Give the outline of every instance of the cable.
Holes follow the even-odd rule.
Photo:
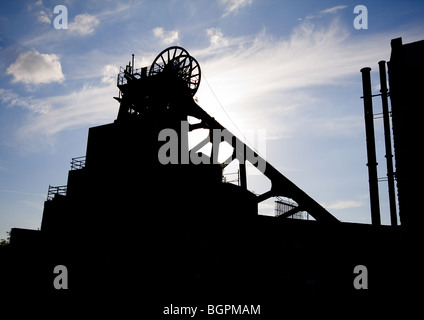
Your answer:
[[[205,80],[208,87],[217,101],[222,110],[237,130],[242,137],[243,137],[247,144],[249,144],[253,151],[265,159],[256,149],[253,145],[243,134],[239,128],[236,124],[231,118],[224,108],[222,104],[213,90],[209,83],[207,79],[204,71],[202,71],[202,78]]]

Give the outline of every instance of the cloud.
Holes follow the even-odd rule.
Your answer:
[[[44,10],[40,10],[38,13],[37,21],[38,20],[40,22],[50,24],[51,22],[51,20],[49,16],[51,16]]]
[[[210,28],[206,30],[206,33],[209,37],[211,46],[227,46],[228,44],[228,40],[225,38],[224,38],[223,34],[219,28]]]
[[[116,81],[117,74],[119,73],[119,67],[110,63],[103,68],[102,73],[103,75],[101,79],[101,82],[104,83],[114,84]]]
[[[25,126],[21,129],[20,134],[25,135],[39,131],[49,135],[53,135],[61,131],[77,127],[99,123],[116,115],[119,105],[113,99],[113,95],[116,94],[116,86],[115,84],[107,86],[85,86],[66,95],[47,98],[46,103],[52,106],[48,112],[36,115],[33,125],[29,125]]]
[[[116,117],[119,105],[113,98],[117,91],[115,83],[111,84],[94,86],[85,86],[68,94],[44,98],[23,97],[10,92],[6,91],[13,99],[10,98],[2,102],[9,103],[10,107],[16,106],[25,108],[33,112],[28,114],[23,123],[15,134],[15,145],[25,153],[32,152],[39,152],[40,148],[47,145],[53,145],[56,135],[62,131],[69,130],[86,126],[99,125],[113,121]],[[38,106],[34,109],[29,106]]]
[[[385,58],[383,47],[389,48],[390,42],[386,37],[376,36],[352,40],[349,30],[337,18],[328,24],[319,27],[311,21],[302,22],[288,38],[276,38],[270,35],[264,30],[253,36],[227,37],[219,29],[208,29],[207,33],[210,37],[210,47],[191,52],[201,64],[203,81],[197,94],[201,104],[210,114],[216,114],[224,126],[233,131],[234,127],[227,119],[226,115],[217,108],[219,104],[223,105],[232,118],[236,118],[238,126],[244,131],[250,128],[267,128],[267,137],[280,138],[288,136],[294,127],[298,128],[305,127],[304,131],[312,127],[322,134],[329,132],[334,133],[337,129],[331,124],[338,122],[349,124],[352,120],[351,129],[360,128],[362,119],[353,117],[352,114],[322,114],[323,119],[317,118],[317,110],[323,110],[329,103],[322,98],[318,101],[311,89],[326,86],[336,86],[349,81],[349,77],[358,76],[360,68]],[[313,108],[320,103],[321,109]],[[216,102],[215,96],[219,97],[219,103]],[[213,92],[209,90],[209,84]]]
[[[320,14],[333,14],[340,10],[347,8],[347,5],[338,5],[340,6],[336,6],[320,11]]]
[[[319,11],[319,13],[306,16],[305,19],[310,20],[310,19],[321,18],[329,14],[334,14],[343,9],[347,8],[347,5],[338,5],[340,6],[336,6]],[[301,19],[303,18],[298,18],[299,21],[303,20]]]
[[[0,101],[9,107],[20,107],[35,113],[46,113],[50,106],[44,102],[38,99],[31,97],[26,97],[24,98],[15,93],[11,90],[1,89],[0,87]]]
[[[80,14],[76,16],[75,15],[74,21],[70,23],[68,27],[71,34],[83,36],[89,35],[95,32],[95,28],[99,23],[100,22],[98,18],[92,15],[86,14]]]
[[[39,0],[34,3],[32,3],[28,5],[28,9],[29,11],[33,11],[36,16],[38,21],[43,23],[50,24],[51,24],[51,19],[53,15],[51,11],[47,8],[43,4],[42,0]]]
[[[251,36],[233,37],[226,36],[220,29],[215,28],[204,30],[210,38],[210,43],[207,47],[190,50],[191,54],[200,62],[202,70],[202,83],[197,94],[200,105],[233,133],[238,134],[234,126],[219,106],[216,97],[220,100],[226,111],[235,122],[242,132],[266,128],[267,139],[287,138],[300,132],[336,136],[362,131],[363,119],[361,112],[357,118],[353,113],[335,112],[334,108],[320,114],[316,112],[328,109],[329,101],[315,96],[313,89],[328,85],[335,87],[344,83],[350,82],[352,77],[359,78],[359,69],[382,59],[389,53],[391,35],[379,34],[352,40],[351,34],[336,18],[329,25],[319,27],[308,21],[301,23],[288,38],[276,38],[263,31]],[[29,97],[22,98],[9,91],[3,92],[9,104],[32,110],[33,113],[19,131],[19,137],[54,137],[59,131],[110,121],[115,118],[118,105],[112,98],[117,92],[115,81],[117,67],[112,64],[104,64],[99,85],[76,89],[66,95],[37,99]],[[167,39],[169,31],[157,27],[156,35]]]
[[[172,44],[173,43],[178,42],[179,36],[179,34],[177,30],[172,30],[168,31],[161,27],[157,27],[153,29],[153,33],[156,38],[160,39],[163,44],[168,45]]]
[[[223,15],[223,17],[225,17],[231,14],[237,14],[241,8],[248,6],[252,4],[253,0],[220,0],[221,5],[225,7],[225,11]]]
[[[329,204],[321,204],[327,209],[338,210],[354,208],[362,207],[363,205],[363,203],[359,201],[349,200],[341,200],[343,201],[339,201],[333,202]]]
[[[62,83],[65,78],[62,72],[61,64],[59,58],[56,54],[42,54],[35,50],[22,53],[19,55],[15,62],[10,65],[7,70],[7,74],[14,76],[12,82],[21,82],[25,84],[36,84],[34,85],[56,82]]]

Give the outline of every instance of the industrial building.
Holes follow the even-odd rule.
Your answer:
[[[412,58],[424,50],[424,42],[402,45],[401,40],[395,38],[392,42],[392,54],[389,66],[389,78],[396,165],[396,174],[401,219],[401,226],[362,225],[340,222],[318,203],[234,135],[224,136],[218,141],[212,139],[213,130],[226,129],[198,105],[194,98],[201,79],[200,64],[182,47],[170,47],[161,52],[149,68],[135,69],[134,58],[117,76],[119,111],[115,122],[89,129],[86,155],[73,158],[66,185],[49,187],[40,231],[12,228],[10,260],[2,273],[13,275],[5,281],[12,291],[46,292],[50,295],[75,295],[128,296],[132,299],[148,291],[150,300],[157,304],[174,299],[202,301],[206,296],[232,297],[245,295],[259,299],[303,296],[342,295],[361,300],[369,298],[370,292],[392,292],[408,289],[408,280],[398,282],[393,286],[385,281],[394,270],[400,270],[411,259],[403,249],[404,226],[414,225],[418,220],[413,209],[418,191],[411,183],[415,168],[408,163],[414,153],[412,137],[420,137],[419,126],[411,125],[411,113],[419,108],[418,90],[422,80],[423,63]],[[222,180],[223,164],[214,162],[211,156],[188,150],[181,125],[190,116],[199,120],[189,126],[189,132],[201,128],[210,130],[212,151],[224,140],[235,148],[231,159],[239,162],[240,186]],[[246,161],[250,161],[249,156],[265,162],[264,174],[271,182],[271,189],[263,194],[257,195],[247,190]],[[164,129],[178,133],[178,163],[161,164],[157,152],[172,138],[158,139]],[[369,291],[356,290],[352,284],[355,277],[353,271],[356,265],[366,265],[370,271]],[[57,265],[67,266],[69,274],[69,289],[60,291],[53,287],[53,268]],[[277,217],[258,216],[258,203],[277,196]],[[311,220],[287,219],[296,215],[300,216],[303,211]],[[193,164],[194,158],[204,160]],[[24,273],[29,265],[32,271]]]

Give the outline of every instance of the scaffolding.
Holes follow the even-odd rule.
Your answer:
[[[291,201],[288,199],[280,197],[276,197],[277,199],[275,202],[275,217],[285,217],[293,219],[304,220],[309,220],[309,215],[307,212],[301,211],[300,207],[295,203]]]

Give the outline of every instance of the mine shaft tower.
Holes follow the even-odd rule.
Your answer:
[[[41,229],[57,238],[71,239],[76,229],[94,242],[107,237],[115,229],[126,230],[126,234],[136,236],[141,225],[157,226],[163,235],[165,225],[170,227],[188,225],[203,228],[252,221],[258,216],[258,204],[272,197],[283,197],[290,200],[290,206],[284,206],[285,210],[279,211],[278,220],[290,217],[300,212],[306,212],[316,220],[323,223],[339,223],[337,219],[253,150],[231,133],[213,138],[214,132],[227,130],[198,105],[194,96],[200,84],[201,70],[198,62],[184,48],[173,46],[161,51],[150,67],[134,68],[134,56],[127,66],[121,69],[117,77],[119,95],[115,98],[120,104],[117,119],[112,123],[89,128],[86,156],[73,159],[66,186],[50,186],[48,197],[44,207]],[[173,130],[178,136],[178,164],[162,164],[158,156],[161,148],[167,143],[158,138],[163,130]],[[246,161],[258,168],[271,182],[271,189],[258,195],[247,190]],[[188,133],[198,129],[207,129],[212,147],[211,156],[213,161],[195,148],[188,149]],[[223,168],[234,160],[238,160],[240,176],[240,186],[222,182]],[[224,164],[218,162],[220,144],[225,141],[234,148],[232,155]],[[188,121],[189,116],[198,119],[197,123],[191,125]],[[209,161],[198,163],[192,161],[200,157]],[[181,131],[183,120],[188,129]],[[249,155],[256,159],[256,163],[250,160]]]
[[[117,85],[120,91],[119,96],[114,98],[120,102],[120,106],[116,122],[121,124],[130,123],[141,119],[157,125],[157,129],[170,128],[180,132],[181,121],[187,121],[189,116],[196,118],[201,122],[190,126],[190,131],[202,128],[210,130],[210,138],[214,129],[225,130],[222,125],[207,113],[196,103],[194,96],[200,84],[201,76],[201,70],[198,62],[183,47],[173,46],[162,51],[155,59],[150,68],[145,67],[140,69],[134,69],[134,55],[131,62],[126,67],[121,69],[117,79]],[[331,214],[255,152],[233,135],[232,141],[227,141],[234,149],[232,159],[239,160],[241,188],[247,189],[246,168],[246,154],[253,154],[267,165],[263,174],[273,183],[270,190],[255,197],[257,204],[271,197],[280,196],[294,200],[298,204],[279,217],[288,217],[300,211],[306,211],[318,221],[325,222],[339,222]],[[212,149],[219,148],[219,145],[214,145],[211,138]],[[242,153],[235,145],[243,145]]]

